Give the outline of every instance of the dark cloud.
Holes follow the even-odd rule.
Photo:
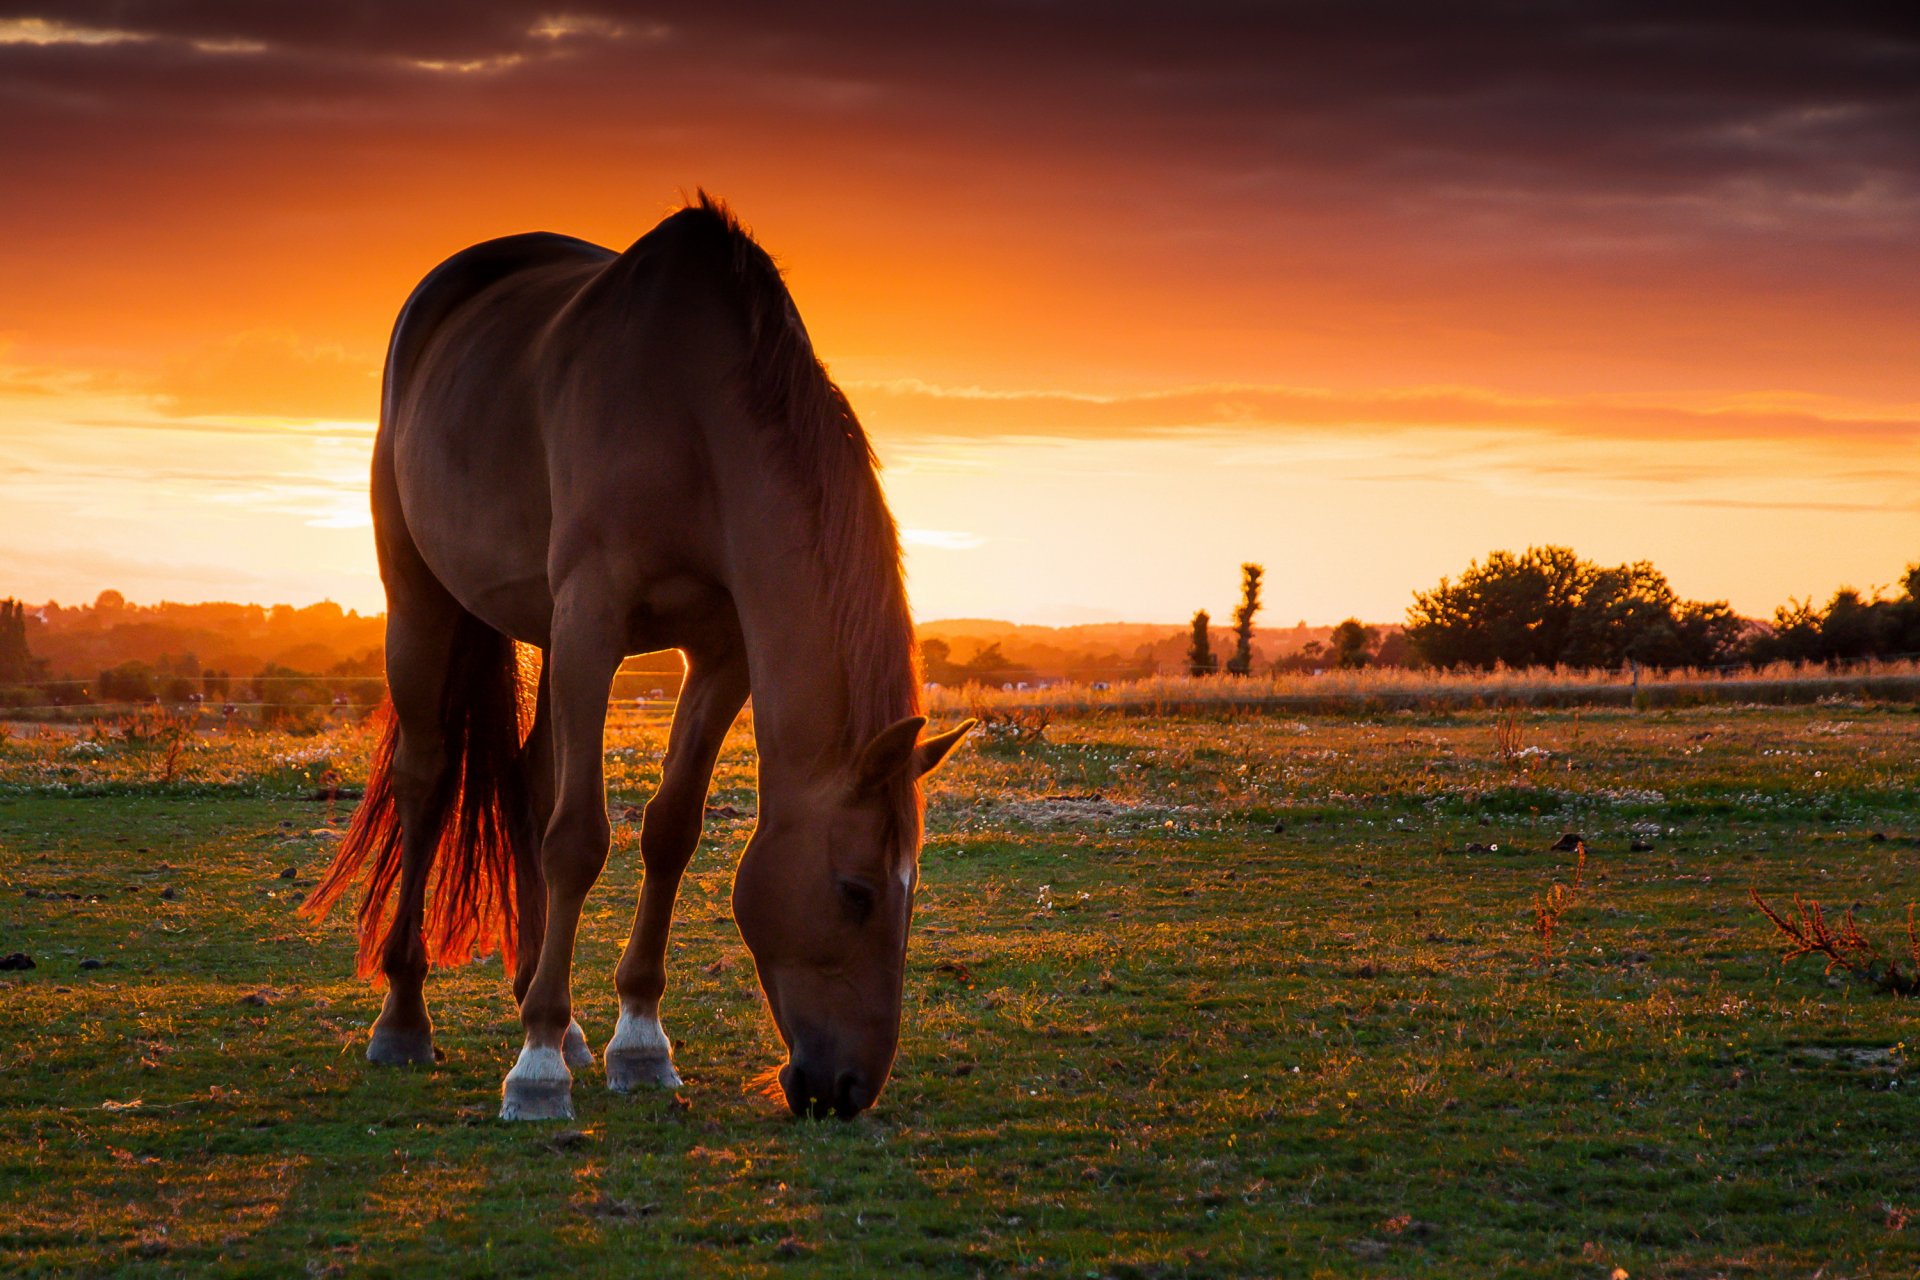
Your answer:
[[[1173,180],[1212,182],[1218,195],[1281,196],[1289,185],[1355,176],[1400,185],[1403,199],[1490,200],[1515,193],[1657,199],[1684,196],[1726,204],[1798,198],[1848,203],[1823,214],[1833,224],[1910,219],[1920,161],[1920,24],[1897,6],[1337,3],[806,5],[459,3],[282,5],[65,0],[57,6],[8,0],[0,14],[90,39],[121,32],[120,43],[0,44],[0,90],[11,108],[3,146],[16,151],[36,132],[104,141],[116,126],[148,133],[168,119],[239,129],[362,120],[429,129],[435,121],[578,113],[588,130],[750,123],[785,139],[803,138],[813,117],[857,117],[874,145],[920,139],[983,152],[1045,150],[1070,164],[1101,156],[1157,165]]]

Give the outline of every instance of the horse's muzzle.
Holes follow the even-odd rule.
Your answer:
[[[806,1063],[796,1060],[782,1068],[779,1079],[788,1105],[793,1114],[818,1119],[833,1115],[849,1120],[874,1102],[875,1092],[862,1073],[853,1069],[841,1069],[828,1082],[824,1072],[814,1070]]]

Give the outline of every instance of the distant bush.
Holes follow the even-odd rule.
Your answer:
[[[1335,627],[1329,645],[1333,666],[1347,671],[1367,666],[1373,658],[1378,639],[1378,631],[1361,623],[1356,619],[1350,618]]]
[[[154,671],[148,663],[136,660],[123,663],[101,672],[95,684],[96,700],[109,703],[150,703],[158,696]]]

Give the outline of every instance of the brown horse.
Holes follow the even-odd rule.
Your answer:
[[[609,853],[602,742],[611,682],[624,656],[677,647],[688,665],[657,792],[645,809],[640,849],[645,873],[630,941],[615,973],[621,1013],[604,1058],[610,1088],[680,1084],[658,1016],[673,900],[701,831],[706,793],[722,739],[752,690],[759,765],[759,818],[736,874],[732,905],[788,1057],[778,1082],[795,1113],[853,1115],[879,1097],[897,1049],[907,935],[922,831],[920,778],[944,758],[971,724],[925,739],[897,538],[862,427],[818,360],[775,265],[724,208],[703,194],[621,253],[550,233],[496,239],[456,254],[429,274],[404,305],[391,338],[372,472],[372,514],[388,602],[387,669],[394,715],[346,841],[306,908],[317,917],[366,873],[359,920],[360,970],[389,984],[367,1051],[374,1063],[430,1062],[435,1057],[423,989],[426,969],[499,946],[513,973],[526,1044],[503,1084],[503,1119],[570,1117],[572,1072],[593,1060],[571,1011],[570,968],[581,908]],[[515,641],[543,652],[529,725]]]

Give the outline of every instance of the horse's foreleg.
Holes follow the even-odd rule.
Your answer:
[[[606,863],[610,832],[604,795],[603,738],[610,685],[622,657],[618,628],[595,612],[584,613],[563,603],[556,611],[553,639],[547,656],[557,780],[540,856],[546,891],[545,917],[538,961],[520,1006],[525,1045],[503,1085],[502,1119],[546,1119],[571,1117],[571,1076],[562,1050],[571,1021],[570,974],[573,947],[584,899]]]
[[[681,1083],[672,1061],[671,1046],[659,1022],[659,1005],[665,982],[664,963],[672,910],[681,878],[700,837],[709,783],[721,745],[749,690],[743,657],[735,652],[713,659],[692,658],[671,729],[661,785],[645,809],[641,840],[644,876],[630,940],[615,974],[621,1007],[616,1032],[604,1051],[608,1087],[621,1093],[647,1084],[674,1088]]]
[[[530,801],[530,830],[525,836],[530,846],[538,849],[553,812],[556,785],[550,671],[543,662],[537,686],[534,718],[526,745],[525,757]],[[520,944],[515,963],[513,987],[516,1004],[523,1002],[532,983],[540,955],[546,915],[546,891],[543,877],[516,885]],[[563,1054],[567,1067],[576,1070],[593,1064],[593,1054],[577,1021],[570,1022],[563,1044]]]

